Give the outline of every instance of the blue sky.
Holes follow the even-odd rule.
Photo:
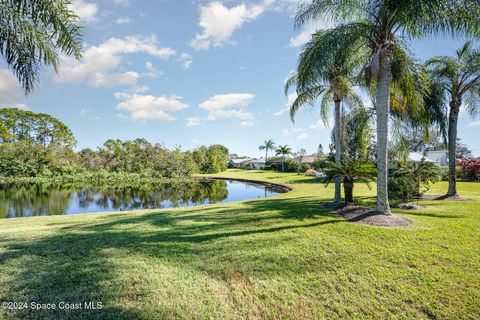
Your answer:
[[[199,145],[219,143],[225,145],[234,153],[261,157],[258,147],[265,139],[272,139],[278,144],[289,144],[295,151],[304,148],[311,154],[321,142],[326,149],[330,141],[330,128],[325,128],[319,121],[318,110],[306,110],[299,113],[295,124],[291,123],[285,108],[287,101],[283,91],[284,80],[295,67],[299,47],[315,28],[328,26],[327,21],[310,24],[302,30],[293,30],[293,15],[300,0],[207,1],[165,0],[149,1],[131,0],[75,0],[74,5],[85,27],[84,59],[79,62],[64,56],[58,75],[47,69],[42,74],[41,83],[32,95],[24,97],[16,81],[4,67],[0,65],[0,105],[5,106],[22,106],[36,112],[46,112],[58,117],[72,129],[78,141],[78,148],[96,148],[109,138],[130,139],[142,137],[169,147],[180,146],[184,149],[192,149]],[[414,53],[422,60],[438,54],[452,54],[463,41],[441,38],[432,38],[411,43]],[[462,113],[459,126],[459,135],[480,157],[480,143],[477,137],[480,132],[480,121]]]

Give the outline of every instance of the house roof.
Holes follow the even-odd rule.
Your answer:
[[[265,159],[263,156],[262,158],[256,159],[251,159],[250,162],[252,163],[265,164]]]
[[[410,152],[408,158],[408,162],[421,162],[422,160],[425,162],[435,162],[435,161],[429,158],[425,157],[422,153],[416,152]]]
[[[230,159],[230,163],[231,162],[235,164],[240,164],[245,162],[251,160],[251,158],[241,158],[239,159]]]
[[[426,153],[427,157],[435,162],[439,161],[441,158],[448,155],[448,152],[445,150],[441,150],[437,151],[429,151]]]
[[[303,156],[301,160],[302,163],[311,163],[315,162],[316,158],[317,160],[317,155],[305,155],[307,156]],[[300,157],[295,158],[298,159],[300,159]]]

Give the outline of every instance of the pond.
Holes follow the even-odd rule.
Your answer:
[[[0,184],[0,218],[74,214],[164,208],[195,206],[208,204],[229,202],[268,197],[285,191],[277,187],[229,180],[192,180],[187,181],[164,183],[155,185],[143,186],[122,186],[118,187],[106,186],[61,186],[42,184]]]

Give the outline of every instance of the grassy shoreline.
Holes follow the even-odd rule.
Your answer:
[[[216,318],[220,319],[309,318],[398,318],[402,319],[457,318],[480,318],[480,260],[480,192],[477,184],[459,183],[460,194],[475,201],[464,203],[433,201],[420,201],[427,209],[419,211],[392,210],[414,222],[409,228],[379,228],[350,223],[318,206],[319,201],[328,200],[333,194],[333,187],[326,188],[310,177],[272,172],[230,170],[213,176],[260,180],[292,186],[293,191],[268,198],[195,207],[128,212],[25,218],[2,220],[0,224],[0,297],[2,301],[20,301],[46,303],[100,301],[104,307],[100,310],[0,310],[0,319],[41,319],[45,318],[80,319],[102,318],[121,319],[193,319]],[[359,184],[354,191],[363,205],[374,205],[373,191]],[[430,193],[443,194],[446,183],[434,185]]]

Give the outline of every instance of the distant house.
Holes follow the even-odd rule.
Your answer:
[[[256,159],[251,159],[248,163],[248,165],[250,169],[260,170],[264,168],[266,164],[265,158],[263,156],[262,158]]]
[[[307,155],[302,157],[298,157],[294,158],[297,160],[301,160],[301,163],[304,164],[313,164],[317,158],[318,156],[315,154],[311,155]]]
[[[421,152],[410,152],[408,156],[407,162],[409,163],[413,163],[426,162],[434,163],[436,162],[425,155]]]
[[[440,151],[430,151],[425,153],[421,152],[410,152],[408,156],[407,163],[414,163],[427,162],[432,163],[437,166],[448,166],[448,152],[444,150]],[[389,163],[388,167],[389,170],[397,168],[399,166],[395,163]]]
[[[448,151],[444,150],[439,150],[441,151],[428,151],[426,154],[427,158],[432,160],[435,165],[440,166],[448,166]]]
[[[246,166],[244,165],[253,159],[250,158],[241,158],[237,159],[230,159],[229,164],[230,167],[233,168],[242,168]]]

